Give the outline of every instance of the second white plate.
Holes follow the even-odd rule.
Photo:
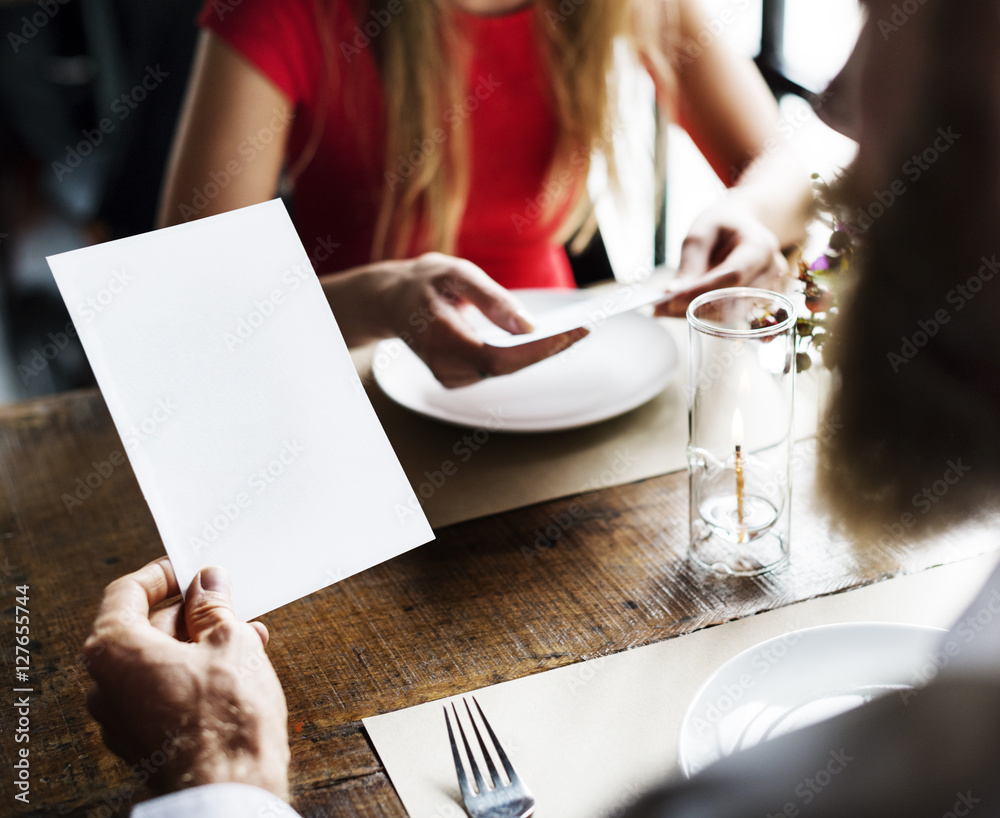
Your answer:
[[[676,374],[678,351],[670,334],[655,319],[633,312],[612,317],[571,348],[548,359],[507,376],[493,378],[459,389],[445,389],[416,355],[398,338],[378,343],[372,362],[376,381],[388,397],[408,409],[433,418],[463,426],[509,432],[540,432],[567,429],[596,423],[630,411],[657,396]],[[591,297],[592,293],[570,290],[518,290],[516,295],[531,313],[539,313]]]
[[[934,628],[892,623],[851,623],[816,627],[800,630],[763,642],[731,658],[706,680],[695,696],[684,717],[680,733],[679,760],[683,772],[689,777],[719,759],[777,736],[839,714],[882,695],[912,689],[919,671],[928,661],[946,631]]]

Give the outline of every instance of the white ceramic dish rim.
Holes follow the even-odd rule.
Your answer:
[[[669,349],[668,360],[656,378],[651,378],[644,388],[638,388],[621,399],[584,413],[556,418],[510,418],[505,420],[503,432],[526,434],[565,431],[592,425],[623,415],[646,404],[661,393],[677,376],[679,365],[679,350],[670,333],[653,319],[638,313],[624,313],[608,320],[615,321],[629,321],[645,328]],[[387,384],[382,369],[373,371],[375,380],[382,392],[397,405],[424,417],[466,428],[481,428],[489,420],[484,414],[472,414],[459,410],[446,410],[436,406],[408,402],[397,393],[392,383]],[[584,290],[561,290],[527,289],[514,291],[515,295],[538,294],[571,300],[583,300],[594,294]],[[377,357],[384,344],[400,343],[397,338],[379,342],[375,352]]]
[[[692,720],[697,716],[696,706],[715,683],[717,679],[734,666],[740,664],[749,656],[754,655],[770,646],[786,640],[791,635],[803,636],[807,634],[812,635],[821,632],[839,631],[855,629],[860,630],[868,630],[873,627],[903,630],[913,632],[942,635],[948,632],[945,628],[905,623],[881,621],[861,621],[856,622],[832,623],[793,630],[768,639],[753,645],[726,660],[710,674],[698,688],[689,703],[682,721],[678,741],[678,764],[684,776],[689,778],[702,768],[692,772],[689,752],[685,748],[685,737],[690,733]]]

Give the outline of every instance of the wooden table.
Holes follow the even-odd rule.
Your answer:
[[[774,574],[738,580],[715,577],[687,562],[687,478],[679,473],[509,512],[442,529],[434,542],[264,617],[273,635],[268,651],[286,690],[289,705],[293,804],[304,816],[406,815],[362,728],[362,717],[665,639],[816,596],[830,594],[990,550],[983,540],[943,539],[919,548],[890,538],[858,548],[829,535],[808,487],[814,441],[798,446],[791,564]],[[11,769],[17,718],[9,691],[0,709],[0,792],[3,814],[94,816],[125,814],[130,804],[149,794],[104,747],[83,703],[89,680],[79,652],[105,584],[163,554],[161,542],[99,393],[88,391],[10,406],[0,410],[0,664],[8,692],[14,685],[14,610],[17,585],[30,585],[32,710],[30,715],[31,801],[27,806],[13,800]],[[91,492],[79,505],[68,502],[80,480]]]

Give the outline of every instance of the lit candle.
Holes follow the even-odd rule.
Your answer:
[[[743,543],[746,533],[744,519],[744,484],[742,446],[744,433],[742,415],[738,407],[734,413],[732,425],[732,438],[735,449],[736,494],[738,523],[739,527],[738,534],[738,542]]]

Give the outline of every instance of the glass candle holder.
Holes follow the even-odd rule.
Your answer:
[[[789,554],[792,426],[795,361],[795,308],[787,298],[764,289],[733,288],[709,292],[695,299],[688,308],[689,338],[689,409],[690,557],[704,568],[724,574],[744,576],[769,572],[787,561]]]

